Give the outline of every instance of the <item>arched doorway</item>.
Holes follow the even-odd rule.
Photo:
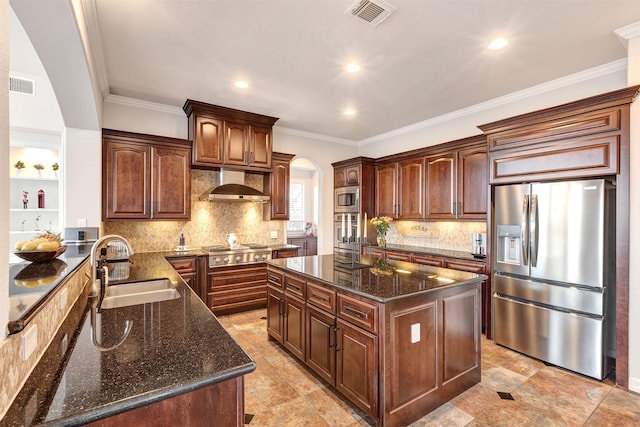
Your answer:
[[[322,224],[322,211],[319,206],[322,189],[321,170],[317,163],[314,159],[307,157],[295,157],[290,164],[290,219],[286,225],[287,238],[303,236],[307,233],[311,232],[320,242],[323,237],[323,231],[319,224]],[[311,223],[311,228],[308,227],[307,223]]]

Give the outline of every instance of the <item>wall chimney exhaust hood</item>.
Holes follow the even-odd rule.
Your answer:
[[[266,202],[270,200],[270,197],[251,187],[245,185],[245,172],[220,168],[220,185],[214,188],[200,197],[200,200],[219,201],[234,201],[257,202]]]

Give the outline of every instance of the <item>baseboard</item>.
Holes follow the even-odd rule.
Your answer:
[[[640,378],[629,378],[629,390],[639,393],[640,393]]]

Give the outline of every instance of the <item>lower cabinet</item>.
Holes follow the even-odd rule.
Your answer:
[[[272,253],[272,258],[275,259],[284,258],[295,257],[299,256],[298,253],[299,250],[296,248],[288,248],[286,249],[273,250]]]
[[[298,252],[298,256],[308,256],[317,255],[317,237],[298,237],[294,238],[288,238],[287,241],[288,244],[299,246]]]
[[[211,310],[217,314],[227,313],[265,306],[267,302],[267,269],[264,263],[246,265],[210,268],[207,276],[206,293],[206,303]]]
[[[308,367],[328,383],[334,386],[336,385],[336,331],[336,316],[325,312],[316,308],[311,305],[307,305],[306,318],[306,331],[307,345],[306,350],[307,358],[306,362]]]
[[[188,285],[196,294],[202,298],[201,288],[199,279],[201,275],[199,270],[204,270],[202,266],[206,261],[206,257],[190,256],[182,256],[176,257],[167,258],[168,261]]]

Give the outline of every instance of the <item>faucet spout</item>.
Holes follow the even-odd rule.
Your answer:
[[[101,299],[108,284],[108,269],[106,265],[106,248],[110,242],[116,241],[123,243],[127,258],[134,253],[129,242],[124,237],[117,235],[105,235],[97,240],[93,245],[90,252],[90,257],[92,296],[97,296]],[[100,256],[97,256],[97,251],[103,249]],[[98,272],[100,271],[100,279]]]

